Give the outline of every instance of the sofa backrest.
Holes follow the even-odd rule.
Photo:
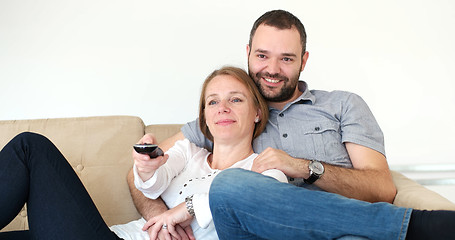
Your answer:
[[[29,131],[42,134],[49,138],[62,152],[84,184],[104,219],[108,225],[123,223],[140,218],[135,208],[128,190],[126,179],[127,174],[133,163],[131,155],[132,147],[144,134],[145,128],[143,121],[139,117],[121,116],[110,116],[108,117],[68,118],[60,119],[24,120],[0,121],[0,149],[19,132]],[[15,220],[3,230],[27,229],[27,222],[26,211],[23,210]]]
[[[163,141],[179,132],[183,124],[153,124],[155,125],[150,125],[146,126],[145,133],[153,133],[158,143],[160,143]]]

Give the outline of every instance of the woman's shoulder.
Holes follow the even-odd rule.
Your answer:
[[[240,168],[248,170],[251,170],[254,159],[259,155],[256,153],[254,153],[252,154],[246,158],[237,162],[230,167],[232,168]]]
[[[203,148],[199,147],[193,143],[191,142],[186,138],[184,138],[184,139],[176,141],[176,142],[172,148],[168,150],[170,151],[168,152],[176,151],[180,152],[184,152],[186,155],[191,157],[195,155],[206,155],[210,153],[209,151]]]

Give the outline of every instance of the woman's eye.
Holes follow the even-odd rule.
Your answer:
[[[216,104],[216,101],[214,100],[210,100],[212,101],[208,101],[207,105],[212,105]]]
[[[232,98],[232,102],[237,103],[238,102],[242,102],[242,100],[238,98],[234,98],[233,100]]]

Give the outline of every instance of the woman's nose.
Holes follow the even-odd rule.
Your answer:
[[[219,105],[218,111],[219,113],[226,112],[230,112],[230,107],[229,109],[228,102],[226,101],[221,101]]]

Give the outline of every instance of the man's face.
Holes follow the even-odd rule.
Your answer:
[[[247,47],[248,59],[248,68],[250,76],[252,77],[265,99],[270,102],[282,102],[295,99],[299,96],[297,86],[300,73],[304,68],[308,54],[306,52],[302,58],[302,46],[300,40],[300,36],[298,32],[295,28],[282,30],[266,25],[260,25],[257,29],[254,35],[250,46]]]

